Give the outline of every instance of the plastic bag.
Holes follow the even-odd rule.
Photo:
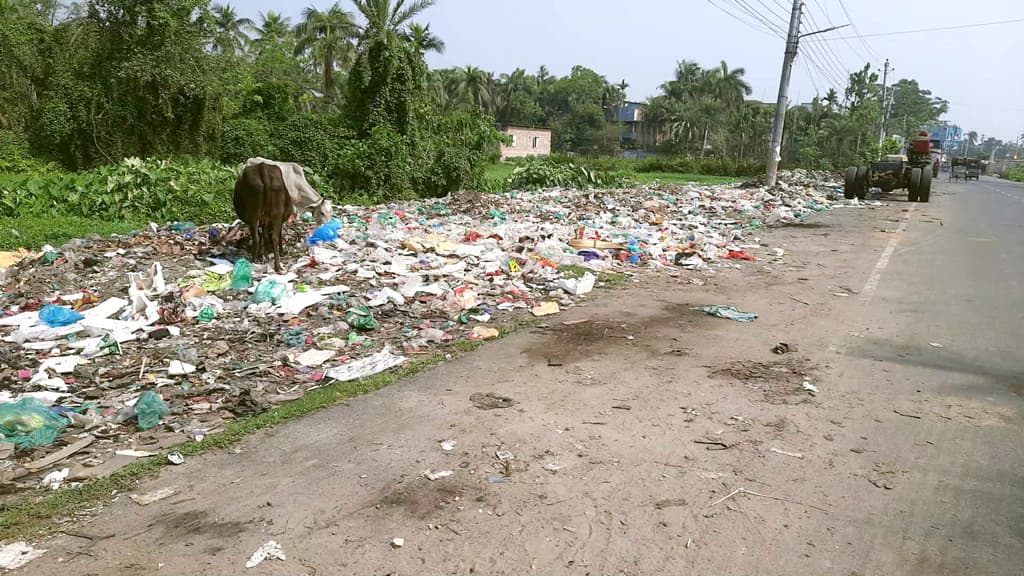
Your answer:
[[[161,399],[159,395],[152,391],[145,391],[139,397],[135,405],[135,410],[138,421],[138,428],[141,430],[147,430],[157,425],[162,417],[166,415],[169,410],[165,402]]]
[[[346,323],[355,330],[370,331],[377,329],[379,325],[367,307],[353,308],[347,311],[345,318]]]
[[[18,449],[32,448],[52,444],[63,428],[69,424],[70,420],[34,398],[23,398],[15,402],[0,404],[0,432],[6,440],[15,444]]]
[[[276,305],[283,299],[287,289],[286,285],[277,281],[268,279],[264,279],[257,287],[252,299],[257,304],[268,302]]]
[[[316,228],[313,232],[307,239],[307,243],[312,246],[325,242],[329,242],[338,238],[339,231],[344,224],[336,220],[332,220]]]
[[[236,261],[231,276],[231,280],[230,289],[235,290],[241,290],[248,289],[252,284],[252,277],[253,265],[247,260],[243,258]]]
[[[51,328],[67,326],[82,320],[84,316],[73,310],[65,307],[50,304],[43,307],[39,313],[39,320]]]

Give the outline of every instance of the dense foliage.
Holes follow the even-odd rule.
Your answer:
[[[508,181],[508,188],[512,190],[534,190],[548,188],[578,189],[605,188],[620,186],[624,183],[624,179],[611,172],[606,172],[551,158],[531,158],[520,163],[513,171]]]

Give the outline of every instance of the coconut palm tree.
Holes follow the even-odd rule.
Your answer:
[[[838,108],[839,104],[839,97],[837,92],[834,88],[830,88],[826,94],[823,101],[827,104],[829,111],[834,111]]]
[[[482,110],[487,110],[491,103],[491,92],[493,80],[487,72],[474,66],[468,65],[461,68],[457,68],[449,79],[450,84],[449,93],[454,94],[458,101],[476,106]]]
[[[260,25],[254,29],[258,40],[265,43],[269,43],[284,40],[288,36],[290,29],[290,18],[286,17],[279,13],[269,9],[266,13],[259,12],[260,20]]]
[[[296,56],[309,52],[314,66],[323,77],[322,90],[325,97],[333,97],[335,90],[334,74],[337,68],[350,65],[355,52],[352,39],[357,29],[351,14],[342,9],[338,2],[322,12],[311,5],[303,11],[303,20],[295,26],[296,43],[294,51]]]
[[[414,44],[422,56],[429,52],[434,52],[442,55],[446,51],[446,46],[444,41],[430,31],[430,24],[424,25],[417,23],[410,24],[406,33],[406,38]]]
[[[409,25],[411,20],[435,4],[436,0],[353,0],[355,7],[365,20],[365,24],[361,28],[363,39],[373,36],[399,37],[405,27]]]
[[[212,43],[212,48],[218,52],[231,55],[242,50],[250,39],[246,32],[253,24],[251,19],[238,16],[234,8],[229,4],[213,3],[212,8],[214,18],[215,36]]]
[[[746,70],[741,67],[730,70],[727,63],[723,59],[718,67],[711,69],[705,77],[707,79],[710,95],[721,103],[734,105],[743,101],[745,97],[752,94],[752,88],[743,78]]]

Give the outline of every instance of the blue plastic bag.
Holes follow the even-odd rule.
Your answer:
[[[39,320],[51,328],[67,326],[82,320],[84,316],[73,310],[65,307],[50,304],[43,307],[39,313]]]
[[[343,226],[342,222],[335,220],[331,220],[315,229],[311,235],[307,239],[307,243],[312,246],[325,242],[329,242],[338,238],[339,232]]]

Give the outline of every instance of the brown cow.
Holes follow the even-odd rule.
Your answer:
[[[267,249],[272,247],[274,258],[274,268],[277,273],[282,273],[280,258],[282,247],[282,226],[292,213],[292,202],[285,185],[281,170],[278,166],[263,163],[244,167],[234,189],[233,203],[236,214],[249,228],[253,261],[261,261]],[[267,246],[268,241],[272,246]]]

